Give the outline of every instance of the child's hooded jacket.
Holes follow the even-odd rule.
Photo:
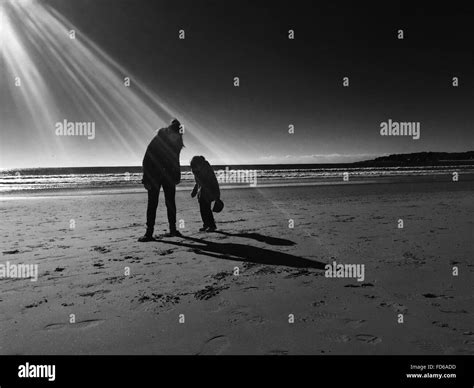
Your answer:
[[[216,177],[214,171],[208,161],[204,161],[203,165],[200,171],[195,173],[195,179],[196,183],[195,190],[197,189],[198,199],[203,199],[209,202],[215,201],[220,198],[220,191],[218,182]]]

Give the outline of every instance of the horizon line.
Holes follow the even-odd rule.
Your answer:
[[[458,151],[454,152],[438,151],[423,151],[397,154],[397,153],[392,154],[384,153],[372,159],[368,159],[352,162],[336,162],[314,163],[262,163],[230,164],[213,164],[213,166],[279,166],[283,165],[288,166],[298,166],[321,165],[350,165],[359,163],[376,162],[376,158],[399,155],[411,155],[427,153],[442,154],[458,154],[474,152],[474,149],[469,151]],[[1,167],[0,171],[2,171],[32,169],[43,169],[66,168],[138,168],[143,166],[141,165],[103,165],[99,166],[83,165],[81,166],[55,166],[23,167],[9,167],[5,168]],[[181,167],[190,167],[190,164],[181,164]]]

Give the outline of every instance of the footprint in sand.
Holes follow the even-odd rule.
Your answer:
[[[210,278],[216,279],[214,280],[220,281],[225,279],[230,276],[232,276],[232,272],[227,272],[223,271],[210,276],[212,277]]]
[[[455,331],[457,330],[455,328],[451,328],[448,323],[443,322],[439,321],[432,321],[432,324],[435,326],[442,328],[450,328]]]
[[[165,256],[170,254],[174,252],[176,250],[174,249],[167,249],[169,250],[160,251],[158,254],[161,256]]]
[[[392,308],[395,312],[405,314],[408,312],[408,308],[402,304],[396,302],[390,301],[386,301],[388,302],[381,302],[379,305],[379,306],[384,307],[388,307]]]
[[[382,339],[376,336],[369,334],[360,334],[356,335],[356,340],[370,344],[377,344],[381,342],[382,340]]]
[[[359,320],[347,318],[345,318],[341,320],[345,325],[350,327],[353,328],[357,328],[363,325],[366,321],[366,320],[361,319]]]
[[[311,319],[311,321],[318,321],[322,319],[333,320],[337,322],[339,322],[348,327],[353,329],[358,328],[366,323],[366,320],[360,319],[355,319],[342,317],[338,314],[333,313],[324,311],[318,311],[312,314],[318,318],[315,319]]]
[[[375,299],[379,297],[375,295],[366,294],[362,295],[366,298],[371,299]]]
[[[245,270],[250,269],[254,267],[260,267],[264,266],[261,264],[250,262],[244,262],[242,265],[242,266]]]
[[[362,288],[369,287],[373,287],[375,286],[371,283],[364,283],[360,284],[348,284],[343,287],[350,288],[355,288],[364,287]]]
[[[228,338],[224,335],[217,335],[207,340],[202,347],[200,351],[196,355],[217,355],[221,354],[230,346],[230,342]]]
[[[470,346],[474,346],[474,339],[468,339],[464,341],[464,344]]]
[[[343,334],[344,335],[340,335],[332,333],[326,333],[322,335],[323,337],[324,338],[330,341],[341,343],[346,343],[351,341],[351,340],[350,336]]]
[[[132,256],[128,255],[124,257],[124,260],[129,260],[133,263],[137,262],[137,263],[141,261],[143,259],[137,256]]]
[[[410,342],[413,344],[421,350],[427,352],[427,353],[440,354],[444,354],[444,348],[440,345],[436,343],[424,340],[416,340]]]
[[[288,350],[284,350],[274,349],[276,350],[272,350],[267,353],[269,355],[288,355],[289,353],[289,351]]]
[[[421,295],[425,297],[426,298],[437,298],[435,299],[441,298],[446,299],[450,299],[454,298],[452,296],[440,295],[435,294],[431,293],[426,293]]]
[[[95,327],[103,323],[106,320],[98,319],[93,319],[89,320],[86,320],[74,323],[67,324],[63,323],[55,323],[46,325],[43,329],[44,330],[55,330],[67,328],[83,329],[87,329],[93,327]]]
[[[255,273],[255,275],[263,275],[276,274],[277,272],[275,268],[271,266],[265,266],[263,267],[258,269]]]
[[[194,297],[199,300],[207,300],[212,298],[219,294],[222,290],[229,288],[228,286],[219,286],[209,285],[205,287],[205,288],[194,293]]]
[[[342,318],[338,314],[325,311],[318,311],[313,313],[316,317],[326,319],[338,319]]]
[[[231,317],[228,321],[232,324],[242,324],[243,321],[247,324],[256,324],[260,325],[265,323],[265,320],[260,316],[255,313],[251,308],[247,307],[240,306],[236,306],[233,311]]]
[[[109,277],[104,280],[109,284],[114,284],[121,283],[125,278],[125,276],[112,276],[114,277]]]
[[[307,276],[313,274],[313,273],[306,269],[299,269],[295,270],[290,270],[290,273],[284,277],[288,279],[292,278],[296,278],[302,276]]]
[[[17,249],[13,250],[5,251],[1,252],[5,255],[8,255],[17,254],[21,252]]]
[[[93,251],[94,251],[102,253],[106,253],[110,252],[110,249],[106,248],[107,247],[96,246],[91,249]]]
[[[49,302],[48,301],[46,298],[42,298],[44,299],[38,301],[25,306],[25,310],[26,309],[37,307],[42,304],[45,303]]]
[[[83,293],[79,293],[79,296],[86,297],[92,297],[98,295],[103,295],[112,291],[108,290],[98,290],[96,291]]]

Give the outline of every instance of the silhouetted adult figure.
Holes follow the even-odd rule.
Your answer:
[[[180,151],[184,146],[182,137],[181,124],[177,119],[173,119],[171,123],[168,127],[160,129],[148,146],[143,161],[143,183],[148,192],[147,219],[147,227],[145,235],[139,238],[138,241],[143,242],[154,240],[153,235],[157,208],[158,204],[160,189],[163,188],[169,226],[169,232],[165,236],[181,236],[180,232],[176,230],[176,209],[175,198],[176,186],[180,181],[181,173],[179,159]]]

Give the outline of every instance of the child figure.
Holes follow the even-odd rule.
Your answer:
[[[214,172],[208,161],[202,156],[194,156],[190,162],[191,168],[195,178],[196,183],[190,196],[194,198],[197,194],[200,208],[200,211],[203,223],[203,227],[198,230],[202,231],[212,232],[216,230],[216,226],[211,206],[212,201],[220,200],[220,191],[218,182]]]

